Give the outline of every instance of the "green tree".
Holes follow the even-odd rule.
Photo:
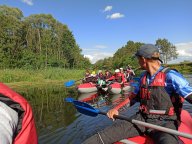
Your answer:
[[[136,67],[138,67],[138,64],[136,60],[135,59],[134,55],[139,48],[142,44],[143,43],[138,42],[128,41],[126,45],[119,49],[117,51],[114,55],[113,60],[113,68],[126,67],[124,66],[130,65]]]
[[[167,63],[167,62],[173,59],[176,59],[178,56],[178,54],[175,46],[170,42],[166,39],[159,39],[157,40],[156,41],[156,47],[157,45],[160,49],[161,53],[161,58],[166,65]]]
[[[87,67],[91,65],[90,61],[81,54],[82,51],[76,42],[72,33],[67,26],[57,21],[52,15],[46,14],[39,14],[31,15],[28,17],[23,17],[23,13],[17,8],[13,8],[5,6],[0,6],[0,59],[0,66],[4,68],[35,68],[35,69],[51,67],[77,68]]]
[[[6,6],[0,6],[0,20],[1,18],[0,25],[0,55],[1,67],[16,67],[19,58],[22,57],[23,41],[22,37],[23,33],[22,31],[23,25],[21,19],[23,18],[23,14],[22,13],[19,9],[15,8],[11,8]]]

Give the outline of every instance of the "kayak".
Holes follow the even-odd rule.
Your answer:
[[[111,84],[108,86],[108,92],[111,94],[120,94],[122,90],[121,89],[121,84],[116,82]]]
[[[90,83],[84,83],[77,86],[77,91],[80,93],[85,93],[96,92],[97,90],[96,84]]]
[[[110,100],[112,104],[112,105],[116,105],[123,101],[124,100],[122,96],[122,94],[114,94],[110,96]]]
[[[93,92],[89,93],[82,93],[78,96],[78,100],[82,102],[87,102],[91,101],[97,97],[98,96],[97,92]]]
[[[120,83],[115,82],[115,83],[110,84],[108,87],[108,92],[111,94],[119,94],[123,91],[124,92],[131,92],[133,90],[133,86],[130,85],[130,83],[125,83],[123,88],[122,88]]]
[[[123,92],[129,92],[133,91],[133,86],[130,85],[130,81],[129,83],[124,83],[124,87],[122,88]]]
[[[178,131],[183,132],[190,134],[192,134],[192,118],[190,114],[190,113],[185,110],[182,110],[181,115],[181,123],[179,127]],[[124,139],[120,141],[115,143],[116,144],[122,144],[126,143],[133,144],[155,144],[151,138],[147,136],[137,136],[135,137]],[[192,144],[192,139],[190,139],[179,136],[180,140],[183,141],[184,144]]]

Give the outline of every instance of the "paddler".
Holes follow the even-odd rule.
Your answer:
[[[123,86],[126,81],[124,74],[120,72],[120,69],[116,69],[115,72],[110,78],[106,79],[106,82],[110,81],[117,82],[119,83]]]

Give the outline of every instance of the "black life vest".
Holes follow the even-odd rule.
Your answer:
[[[171,96],[166,92],[165,88],[166,74],[170,69],[168,68],[164,68],[164,69],[157,73],[153,81],[148,85],[147,81],[147,77],[148,73],[146,72],[142,78],[141,80],[140,91],[140,111],[146,114],[151,115],[167,115],[172,116],[177,115],[177,119],[180,120],[180,114],[182,106],[183,101],[181,97],[177,94],[176,93],[172,93]]]

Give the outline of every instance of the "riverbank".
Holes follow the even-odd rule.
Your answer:
[[[84,70],[80,70],[72,69],[73,70],[58,68],[52,68],[48,69],[35,70],[17,69],[8,69],[0,70],[1,75],[0,76],[0,81],[6,84],[12,88],[17,88],[15,89],[27,87],[29,86],[32,87],[37,87],[47,85],[53,85],[51,84],[58,85],[63,85],[63,83],[70,80],[74,80],[78,79],[83,78],[84,74]]]

